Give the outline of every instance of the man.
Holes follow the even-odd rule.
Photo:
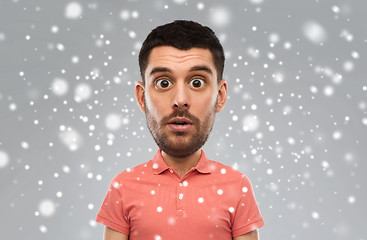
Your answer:
[[[160,148],[152,160],[118,174],[112,181],[109,189],[99,212],[96,221],[106,225],[104,236],[104,240],[204,240],[208,239],[223,240],[258,240],[257,228],[262,227],[264,223],[257,206],[250,181],[246,176],[228,166],[209,160],[201,149],[211,132],[216,113],[221,111],[226,103],[227,91],[227,83],[222,78],[224,63],[224,55],[222,46],[212,30],[192,21],[176,21],[158,27],[149,34],[143,44],[139,54],[139,63],[142,80],[136,85],[135,94],[140,109],[145,113],[148,127],[155,141]]]

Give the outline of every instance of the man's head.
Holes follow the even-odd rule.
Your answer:
[[[143,82],[145,81],[145,72],[149,58],[152,49],[159,46],[170,46],[182,50],[187,50],[193,48],[202,48],[207,49],[211,52],[217,73],[218,79],[217,77],[218,83],[222,78],[225,58],[222,46],[215,34],[209,27],[203,26],[196,22],[181,20],[178,20],[158,27],[151,31],[143,43],[139,55],[139,62],[140,72]]]
[[[193,22],[178,21],[159,27],[152,31],[148,36],[139,55],[139,59],[144,82],[138,82],[135,91],[139,106],[146,116],[148,128],[157,144],[166,154],[178,158],[183,158],[191,155],[200,149],[206,141],[214,124],[215,114],[223,109],[227,95],[227,85],[225,80],[221,79],[223,67],[218,74],[214,53],[205,45],[196,46],[195,41],[202,38],[213,37],[217,40],[213,32],[208,28]],[[170,29],[168,38],[163,30],[166,25]],[[211,40],[204,39],[203,42],[214,45]],[[200,33],[199,29],[205,29],[207,34]],[[223,51],[218,40],[219,48]],[[174,43],[176,38],[179,44]],[[151,38],[152,44],[147,40]],[[163,44],[169,39],[168,44]],[[191,41],[191,45],[186,43]]]

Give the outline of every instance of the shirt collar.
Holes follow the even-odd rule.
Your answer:
[[[201,173],[211,173],[210,163],[209,160],[203,150],[201,150],[201,156],[199,161],[195,168],[195,169]]]
[[[154,173],[156,175],[161,173],[168,169],[168,167],[166,163],[165,163],[161,154],[161,149],[159,149],[155,155],[152,161],[153,174]]]
[[[161,149],[159,149],[152,160],[152,164],[153,172],[155,175],[159,174],[163,172],[169,168],[165,162],[164,161],[161,153]],[[194,169],[201,173],[209,173],[211,172],[209,160],[203,150],[201,150],[201,155],[200,159],[198,163]]]

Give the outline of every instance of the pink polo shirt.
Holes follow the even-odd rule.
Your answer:
[[[153,159],[119,174],[113,179],[97,216],[96,221],[122,233],[130,235],[129,240],[203,240],[207,239],[224,240],[230,240],[234,237],[242,235],[265,225],[256,202],[250,181],[246,176],[230,167],[208,159],[202,150],[201,157],[197,165],[181,178],[174,169],[167,166],[162,157],[159,149]]]

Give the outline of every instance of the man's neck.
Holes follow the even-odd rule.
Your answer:
[[[192,154],[192,155],[182,158],[178,158],[171,156],[167,154],[163,151],[161,152],[162,154],[163,159],[167,165],[169,167],[170,167],[174,168],[181,178],[186,174],[189,170],[197,165],[200,159],[201,155],[201,149],[199,149],[199,150]]]

